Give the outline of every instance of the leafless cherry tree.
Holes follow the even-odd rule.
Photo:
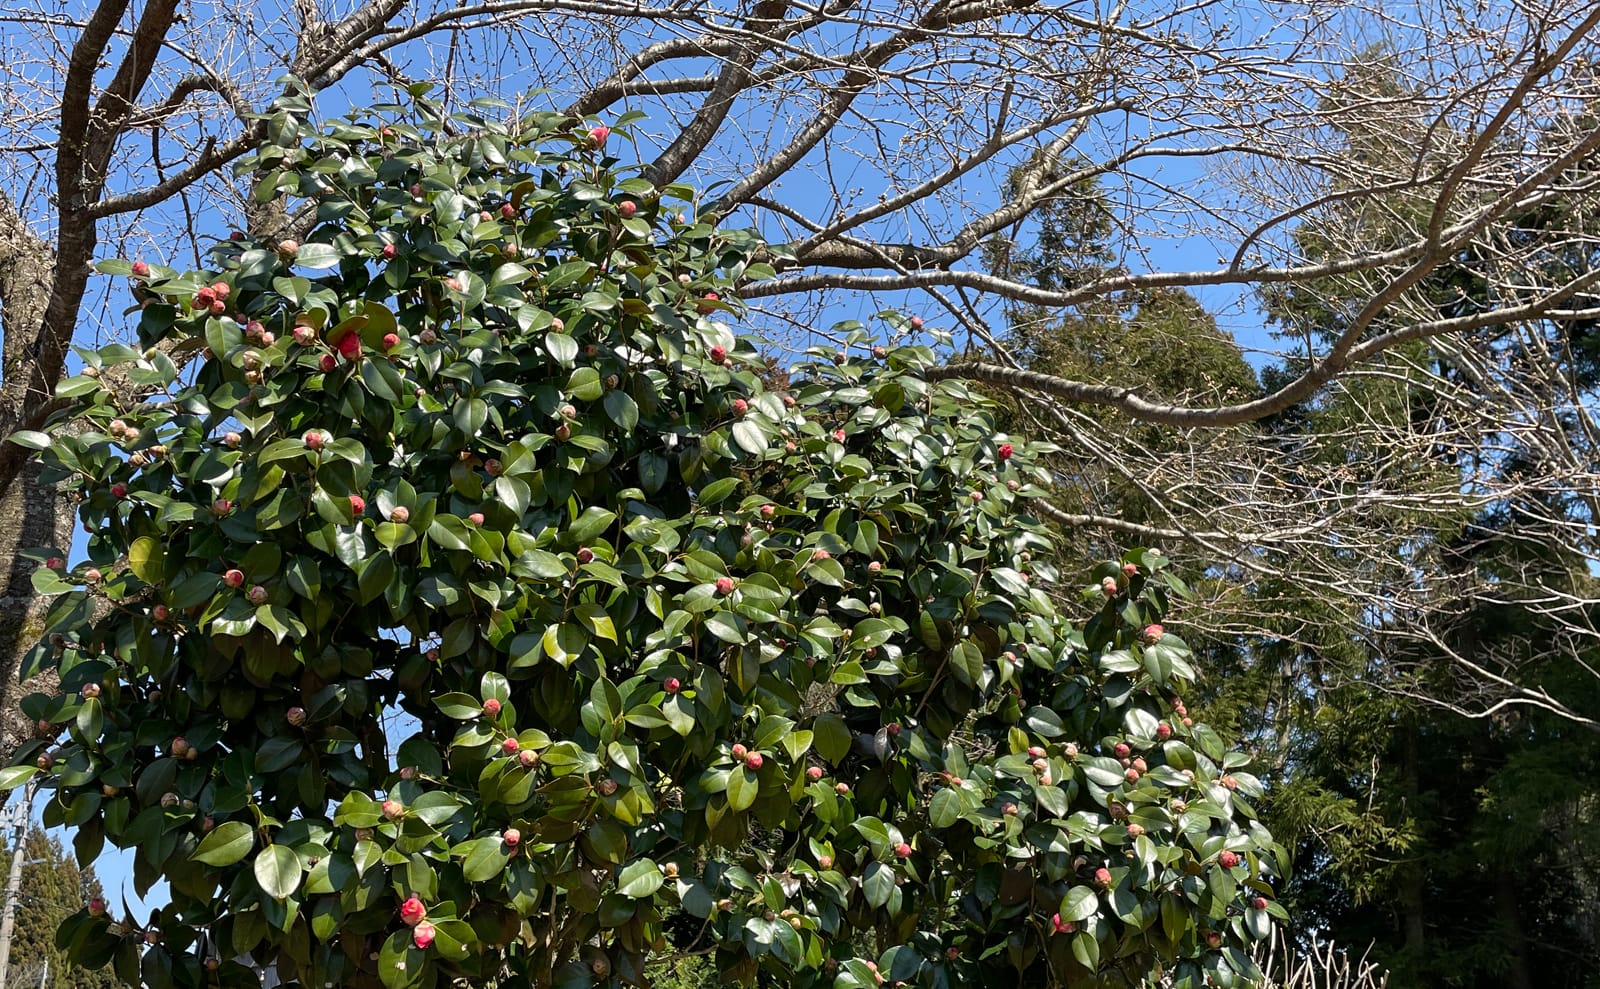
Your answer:
[[[73,0],[1,8],[5,129],[0,135],[0,303],[4,334],[0,436],[41,423],[74,344],[125,335],[121,287],[92,277],[91,262],[108,254],[192,263],[230,224],[268,233],[291,219],[252,202],[229,167],[260,137],[260,116],[292,75],[321,92],[323,113],[384,98],[386,87],[433,78],[452,102],[485,95],[607,119],[631,108],[646,111],[637,148],[652,181],[694,180],[713,204],[765,234],[779,277],[746,287],[757,320],[811,334],[842,307],[859,314],[882,302],[914,305],[930,326],[952,327],[960,343],[943,373],[1026,395],[1042,427],[1090,455],[1126,465],[1168,506],[1165,521],[1141,528],[1097,513],[1046,506],[1062,524],[1119,539],[1189,543],[1244,570],[1260,565],[1349,594],[1374,593],[1367,565],[1397,544],[1369,527],[1404,498],[1417,499],[1415,525],[1452,506],[1370,476],[1297,498],[1273,447],[1247,426],[1361,374],[1396,374],[1384,356],[1421,339],[1464,349],[1477,331],[1597,315],[1589,269],[1529,280],[1540,251],[1510,230],[1531,207],[1591,192],[1576,176],[1600,147],[1600,128],[1551,126],[1590,110],[1589,70],[1600,13],[1580,0],[1379,3],[1373,0],[1081,4],[1051,0],[490,0],[301,0],[281,5],[226,3],[191,9],[175,0]],[[1333,279],[1360,292],[1339,333],[1298,353],[1304,373],[1269,393],[1221,405],[1139,393],[1114,380],[1070,381],[1027,371],[994,346],[1007,303],[1062,310],[1152,287],[1256,291]],[[977,250],[992,238],[1019,236],[1039,209],[1095,179],[1114,203],[1125,257],[1112,275],[1046,289],[986,270]],[[0,447],[0,649],[10,670],[31,641],[28,546],[70,544],[72,515],[35,484],[23,448]],[[1559,443],[1549,421],[1575,408],[1552,359],[1544,382],[1485,365],[1480,387],[1436,382],[1464,406],[1448,427],[1479,447],[1502,427],[1528,431],[1528,442]],[[1446,315],[1420,297],[1432,275],[1467,251],[1493,252],[1491,304]],[[1329,150],[1343,119],[1424,121],[1408,151],[1382,162]],[[1092,426],[1096,407],[1169,428],[1187,444],[1185,455],[1108,448]],[[1513,487],[1593,485],[1592,449],[1555,446],[1549,474],[1453,491],[1489,504]],[[1346,93],[1341,81],[1354,52],[1379,45],[1407,77],[1406,95]],[[1358,223],[1310,252],[1294,232],[1327,210],[1384,219],[1384,237],[1363,237]],[[1576,615],[1590,603],[1579,588],[1548,588],[1539,606]],[[1415,423],[1384,442],[1426,443]],[[1487,665],[1469,674],[1492,686],[1497,671]],[[1428,209],[1395,211],[1395,195]],[[1342,539],[1350,553],[1321,552]]]

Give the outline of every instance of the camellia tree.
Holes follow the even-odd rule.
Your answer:
[[[421,92],[313,131],[306,99],[284,102],[268,120],[271,140],[245,161],[265,199],[286,192],[317,219],[302,242],[221,241],[211,271],[182,273],[143,259],[105,263],[139,298],[141,351],[117,344],[92,352],[60,392],[74,401],[47,432],[20,435],[79,504],[89,560],[68,568],[59,549],[42,555],[35,585],[56,599],[30,669],[57,668],[63,692],[25,701],[39,732],[0,781],[51,790],[47,821],[73,826],[82,857],[110,844],[134,850],[138,883],[169,882],[172,900],[145,922],[96,908],[69,918],[59,936],[79,961],[151,988],[250,985],[268,964],[288,983],[406,989],[462,979],[511,986],[639,985],[651,960],[710,953],[727,976],[796,986],[1137,984],[1162,964],[1179,985],[1235,984],[1253,972],[1244,948],[1267,933],[1285,857],[1247,804],[1260,785],[1182,705],[1189,649],[1159,622],[1169,594],[1184,591],[1157,552],[1135,551],[1089,576],[1081,629],[1059,612],[1048,540],[1025,510],[1043,488],[1037,448],[997,434],[985,401],[958,382],[927,382],[934,351],[892,341],[921,320],[884,313],[888,344],[846,325],[843,348],[800,359],[781,387],[753,337],[734,335],[736,285],[765,275],[752,234],[720,228],[683,186],[656,188],[609,157],[626,130],[560,115],[448,117]],[[162,340],[201,354],[180,374]]]

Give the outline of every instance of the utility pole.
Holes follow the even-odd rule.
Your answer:
[[[3,910],[0,914],[0,989],[6,989],[10,949],[25,852],[25,836],[34,790],[31,784],[25,789],[22,801],[12,801],[0,814],[0,828],[9,828],[12,832],[12,854],[9,874],[5,890]]]

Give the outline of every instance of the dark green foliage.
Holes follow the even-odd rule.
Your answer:
[[[416,119],[390,106],[311,132],[293,104],[271,119],[273,141],[249,161],[265,190],[312,202],[319,221],[302,243],[224,242],[205,274],[107,263],[146,292],[143,340],[208,351],[183,377],[164,353],[114,346],[83,354],[90,372],[62,384],[72,405],[51,435],[28,434],[52,477],[79,492],[94,571],[38,572],[56,639],[31,658],[59,668],[64,694],[28,698],[26,711],[49,728],[2,777],[55,789],[49,817],[78,827],[80,846],[136,848],[136,882],[170,881],[173,898],[146,933],[79,914],[61,932],[78,957],[159,989],[249,982],[241,953],[299,983],[411,989],[456,979],[568,988],[636,982],[655,953],[702,952],[725,979],[853,989],[885,978],[928,986],[1134,984],[1164,959],[1184,986],[1236,982],[1279,908],[1280,849],[1252,816],[1260,785],[1208,727],[1180,723],[1178,693],[1194,675],[1181,637],[1152,628],[1182,585],[1153,551],[1096,564],[1085,579],[1082,626],[1068,622],[1049,540],[1028,512],[1048,449],[1003,436],[981,395],[920,377],[935,357],[928,347],[877,348],[861,326],[836,327],[847,349],[807,354],[782,392],[768,389],[757,341],[733,332],[738,281],[762,276],[755,238],[692,214],[691,189],[655,189],[606,158],[607,136],[559,116],[457,119],[471,136],[446,138],[436,105],[419,99]],[[111,367],[163,397],[134,405],[105,385]],[[216,976],[207,971],[202,932],[223,946]]]

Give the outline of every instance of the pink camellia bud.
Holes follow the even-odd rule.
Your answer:
[[[662,684],[664,692],[671,694],[676,693],[681,689],[681,681],[675,677],[667,677]]]
[[[730,749],[730,755],[736,761],[741,761],[745,758],[749,751],[746,746],[740,743],[734,743]]]
[[[1124,774],[1126,780],[1130,783],[1136,783],[1139,779],[1141,775],[1139,770],[1132,768],[1128,768]]]
[[[97,698],[101,692],[101,688],[99,684],[94,682],[90,682],[83,685],[80,689],[80,696],[86,699]]]
[[[1101,583],[1101,589],[1103,594],[1107,597],[1115,597],[1119,592],[1117,581],[1111,577],[1105,577]]]
[[[509,755],[518,753],[521,745],[515,737],[508,737],[501,745],[502,751]]]
[[[772,519],[776,513],[776,509],[774,505],[770,504],[763,504],[759,510],[761,517],[768,520]]]
[[[225,498],[219,498],[214,501],[211,508],[212,514],[217,517],[221,517],[227,515],[231,510],[232,505],[230,500]]]
[[[597,125],[588,132],[588,135],[593,144],[598,147],[603,147],[607,142],[610,132],[610,128],[605,125]]]
[[[224,445],[230,448],[237,448],[242,442],[242,437],[238,432],[230,431],[224,434],[223,439]]]
[[[558,441],[565,442],[571,438],[572,432],[570,425],[566,423],[560,423],[552,433]]]
[[[497,717],[501,713],[502,705],[498,699],[494,698],[490,698],[484,701],[482,708],[484,715],[491,718]]]
[[[1263,910],[1267,909],[1268,901],[1264,896],[1257,895],[1250,900],[1250,906],[1254,909],[1259,910]]]
[[[1222,786],[1231,791],[1236,790],[1238,784],[1236,779],[1230,775],[1224,775],[1219,781]]]
[[[1231,869],[1237,867],[1240,861],[1239,856],[1234,852],[1230,850],[1224,850],[1218,856],[1218,864],[1225,869]]]
[[[500,208],[500,215],[502,219],[512,219],[516,214],[516,209],[512,203],[505,203]]]
[[[580,565],[592,562],[594,558],[594,553],[592,549],[588,547],[580,547],[574,556]]]
[[[896,845],[894,850],[897,857],[903,859],[910,857],[913,852],[912,846],[905,842],[901,842]]]
[[[1212,948],[1219,948],[1223,940],[1222,935],[1216,931],[1208,931],[1205,936],[1208,946]]]
[[[363,841],[371,841],[374,836],[374,830],[369,827],[360,827],[355,830],[355,836],[358,842]]]
[[[323,433],[318,430],[310,430],[304,434],[303,441],[306,448],[313,451],[319,451],[323,446],[325,441]]]
[[[420,777],[419,770],[414,766],[408,766],[400,768],[399,773],[400,778],[404,781],[413,781]]]
[[[193,300],[193,308],[197,309],[208,309],[216,299],[215,294],[208,288],[202,288],[196,294]]]
[[[413,928],[413,942],[417,948],[425,950],[434,942],[436,934],[434,925],[427,921],[422,921]]]
[[[336,346],[338,353],[347,360],[354,360],[360,355],[362,346],[361,340],[358,334],[352,332],[342,336]]]
[[[425,906],[418,896],[412,895],[402,903],[399,912],[402,922],[409,926],[414,927],[426,919],[427,913]]]
[[[1142,836],[1145,832],[1143,827],[1136,823],[1131,823],[1126,826],[1128,835],[1135,838]]]
[[[424,194],[424,188],[420,183],[415,183],[410,186],[408,191],[413,198],[422,198]]]
[[[1147,626],[1143,629],[1141,637],[1143,642],[1148,645],[1152,645],[1158,643],[1164,637],[1164,629],[1162,625],[1158,623],[1154,623]]]
[[[820,781],[824,774],[823,769],[817,766],[810,766],[806,771],[807,779],[812,782]]]
[[[731,403],[731,407],[734,414],[742,416],[747,412],[749,407],[747,401],[741,398],[737,398]]]
[[[516,848],[520,844],[521,836],[520,831],[515,828],[508,828],[502,832],[502,839],[505,845],[509,848]]]
[[[998,458],[1002,461],[1010,459],[1014,451],[1012,444],[1007,443],[1001,445],[997,451]]]
[[[53,765],[53,755],[47,752],[38,756],[35,764],[39,769],[49,771]]]
[[[1192,719],[1188,717],[1184,717],[1181,722],[1183,726],[1187,728],[1192,727],[1193,723]]]
[[[1044,748],[1039,746],[1032,746],[1026,751],[1030,758],[1038,759],[1045,756],[1046,752]]]
[[[245,580],[245,576],[241,570],[234,568],[226,571],[223,578],[224,582],[228,587],[237,588],[243,586]]]
[[[298,252],[300,246],[297,241],[291,239],[287,239],[280,242],[278,246],[278,252],[287,257],[294,257]]]
[[[337,358],[332,354],[323,354],[319,361],[320,368],[325,372],[332,372],[337,366]]]
[[[483,513],[475,512],[468,515],[466,520],[469,524],[475,527],[480,527],[484,525],[485,521],[485,517]]]
[[[902,726],[897,722],[892,722],[884,727],[888,734],[892,737],[898,736],[902,730]]]
[[[1019,811],[1018,805],[1013,802],[1008,801],[1002,804],[1001,809],[1002,814],[1006,816],[1016,816]]]
[[[172,756],[179,758],[186,756],[190,749],[189,743],[184,737],[178,736],[173,739],[170,745],[169,749]]]
[[[257,320],[251,320],[244,326],[244,333],[247,338],[254,339],[258,339],[265,332],[265,328],[263,324]]]
[[[152,616],[156,622],[166,622],[170,616],[170,610],[165,604],[157,604],[152,610]]]
[[[607,778],[599,781],[596,785],[597,792],[606,797],[614,795],[618,789],[618,783],[614,780]]]
[[[400,801],[393,799],[386,799],[381,806],[381,811],[384,817],[389,820],[397,820],[405,815],[405,807]]]
[[[725,348],[718,345],[713,345],[708,351],[708,356],[713,363],[720,364],[726,359],[727,354]]]
[[[1115,745],[1113,750],[1116,757],[1120,759],[1128,757],[1131,751],[1130,747],[1125,743],[1120,742]]]
[[[382,341],[383,350],[389,351],[394,349],[400,344],[400,339],[398,335],[394,333],[388,333],[383,336]]]
[[[83,576],[86,582],[91,583],[98,583],[102,578],[102,573],[96,568],[91,567],[84,572]]]
[[[760,752],[751,752],[746,756],[744,761],[747,768],[753,771],[761,769],[764,764],[764,758]]]
[[[1170,738],[1172,734],[1172,727],[1167,722],[1160,722],[1156,729],[1155,736],[1159,741],[1164,741]]]
[[[726,576],[718,577],[715,583],[716,593],[723,595],[727,595],[732,593],[735,588],[735,581],[730,577]]]
[[[842,796],[849,795],[851,791],[850,787],[847,783],[842,782],[835,784],[835,790],[838,795]]]
[[[381,256],[386,260],[392,260],[397,256],[398,252],[397,245],[390,243],[384,245],[381,251]]]
[[[518,759],[522,766],[530,769],[536,767],[541,760],[539,753],[531,749],[523,749],[518,754]]]
[[[112,485],[109,492],[115,497],[119,499],[123,499],[127,497],[128,489],[126,485],[119,482]]]
[[[90,916],[97,917],[105,916],[106,910],[106,904],[104,899],[98,896],[90,899],[88,903],[88,912]]]
[[[1141,773],[1147,772],[1148,767],[1145,761],[1142,757],[1137,757],[1132,760],[1131,768]]]
[[[704,293],[700,301],[697,305],[698,311],[703,314],[707,314],[715,311],[717,302],[721,300],[717,292],[709,291]]]
[[[409,509],[405,506],[396,506],[390,513],[390,521],[396,524],[406,524],[409,520]]]
[[[135,260],[131,266],[131,273],[133,277],[144,278],[149,276],[151,270],[149,264],[142,260]]]
[[[247,593],[247,598],[251,604],[259,606],[265,604],[269,597],[269,593],[265,587],[261,585],[253,585]]]
[[[349,497],[349,503],[353,513],[358,516],[364,514],[366,507],[366,502],[362,496],[352,493]]]
[[[1106,867],[1096,868],[1094,875],[1094,880],[1095,884],[1103,888],[1108,888],[1112,882],[1112,877],[1110,872]]]
[[[286,713],[286,720],[291,726],[298,727],[303,726],[307,721],[308,716],[304,708],[295,706],[288,709]]]
[[[817,861],[819,867],[825,870],[830,869],[833,864],[833,860],[831,856],[825,854],[818,856]]]
[[[50,557],[45,562],[46,569],[54,571],[62,571],[65,565],[65,560],[60,557]]]
[[[845,442],[847,434],[843,428],[839,428],[834,431],[833,435],[833,439],[837,442],[841,443]]]
[[[1075,932],[1077,928],[1076,922],[1068,920],[1064,920],[1059,913],[1052,916],[1052,928],[1055,933],[1069,934]]]
[[[498,477],[503,471],[503,465],[498,459],[490,458],[485,461],[484,467],[487,474],[492,477]]]
[[[618,212],[624,219],[631,218],[637,213],[637,204],[630,200],[618,204]]]
[[[1122,573],[1127,577],[1132,578],[1138,574],[1138,568],[1136,564],[1129,562],[1122,565]]]
[[[875,359],[882,360],[887,357],[888,352],[886,347],[880,345],[872,347],[871,352],[872,355]]]

